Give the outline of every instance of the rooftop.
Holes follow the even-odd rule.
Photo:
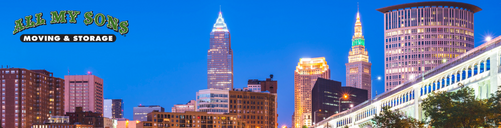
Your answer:
[[[431,6],[442,6],[455,7],[464,8],[471,11],[475,13],[482,10],[482,9],[477,6],[471,4],[459,2],[441,1],[430,1],[428,2],[420,2],[410,3],[395,5],[377,9],[376,10],[381,12],[384,13],[389,12],[393,10],[403,9],[408,8],[416,7]]]

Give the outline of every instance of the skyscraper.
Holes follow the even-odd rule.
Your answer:
[[[368,53],[366,49],[365,48],[365,40],[363,35],[362,34],[362,25],[361,25],[359,12],[357,12],[357,15],[354,30],[354,34],[352,38],[352,47],[349,53],[348,57],[349,61],[346,65],[346,86],[351,87],[353,87],[363,89],[368,91],[368,99],[370,99],[371,95],[371,66],[372,64],[368,61],[369,59]]]
[[[210,48],[208,51],[207,72],[208,82],[207,80],[208,89],[212,88],[217,89],[224,89],[229,90],[233,89],[233,53],[231,47],[231,40],[230,33],[220,11],[219,16],[216,22],[213,27],[212,31],[210,34]]]
[[[385,41],[385,91],[388,91],[410,79],[415,79],[415,77],[425,72],[430,70],[439,65],[466,52],[474,47],[474,13],[482,10],[478,7],[470,4],[457,2],[417,2],[397,5],[376,9],[384,14]]]
[[[103,79],[100,78],[94,75],[65,75],[65,112],[75,112],[75,107],[82,107],[84,111],[89,111],[103,113]]]
[[[330,70],[324,57],[320,57],[316,58],[301,58],[295,71],[294,80],[295,85],[294,87],[295,93],[294,91],[295,99],[295,111],[294,115],[295,115],[293,122],[294,122],[293,127],[295,128],[299,128],[303,126],[308,126],[308,127],[312,125],[312,112],[311,99],[312,101],[311,95],[312,89],[317,79],[317,78],[321,78],[330,79]]]
[[[50,116],[60,116],[64,115],[64,80],[60,78],[54,77],[52,73],[45,70],[29,70],[21,68],[0,68],[1,79],[0,83],[2,87],[1,94],[2,92],[1,99],[2,103],[0,121],[1,119],[1,127],[6,128],[31,128],[32,124],[44,123]]]

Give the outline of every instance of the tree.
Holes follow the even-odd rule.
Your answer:
[[[492,103],[492,105],[488,110],[491,115],[490,114],[489,120],[488,118],[489,123],[496,125],[501,125],[501,90],[497,89],[499,90],[495,92],[497,93],[491,94],[491,96],[488,102]],[[500,87],[501,89],[501,86]]]
[[[402,114],[397,110],[398,111],[394,111],[390,110],[390,107],[386,106],[385,106],[378,116],[377,114],[376,114],[372,121],[376,126],[384,128],[424,128],[424,123],[412,118],[413,117],[408,117]]]
[[[429,125],[433,126],[437,128],[453,128],[451,127],[464,128],[483,127],[486,128],[492,127],[496,126],[491,123],[487,120],[494,117],[489,111],[491,107],[494,100],[482,99],[477,99],[474,94],[474,90],[461,84],[460,85],[460,89],[456,91],[452,92],[432,92],[422,103],[422,107],[426,117],[429,117]]]
[[[302,128],[309,128],[305,125],[303,125]]]

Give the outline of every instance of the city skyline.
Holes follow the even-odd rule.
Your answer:
[[[262,9],[252,9],[248,7],[243,7],[244,3],[223,2],[207,3],[188,8],[189,3],[178,3],[186,6],[176,7],[168,4],[167,10],[161,11],[168,13],[163,22],[179,24],[171,27],[179,33],[162,31],[158,28],[145,26],[151,21],[142,21],[134,16],[129,16],[125,13],[120,16],[137,23],[130,28],[143,33],[136,33],[132,31],[125,37],[118,36],[119,42],[108,44],[26,44],[20,43],[17,36],[4,36],[2,43],[6,47],[13,47],[0,52],[5,55],[1,64],[8,65],[18,68],[35,69],[45,69],[54,73],[57,78],[68,74],[66,70],[71,69],[70,74],[85,74],[88,70],[105,79],[104,98],[117,98],[124,99],[126,118],[132,118],[132,107],[141,104],[158,104],[165,107],[185,103],[190,100],[195,99],[194,95],[197,90],[206,88],[206,66],[207,54],[201,51],[207,50],[207,33],[214,22],[215,15],[221,3],[227,20],[231,24],[233,40],[238,40],[232,47],[235,51],[235,88],[245,87],[247,79],[254,79],[273,74],[280,83],[278,112],[280,116],[278,122],[280,127],[284,123],[290,126],[290,116],[293,110],[286,107],[294,104],[291,97],[293,95],[293,77],[290,71],[294,69],[299,58],[325,56],[333,72],[343,72],[349,45],[341,43],[349,42],[353,29],[352,25],[355,20],[353,15],[357,1],[333,2],[327,2],[322,5],[310,3],[303,4],[292,2],[290,7],[282,7],[281,10],[287,10],[292,12],[284,12],[274,8],[280,2],[261,5],[257,2],[248,4]],[[384,33],[382,28],[383,14],[374,10],[382,7],[418,1],[391,1],[380,3],[375,3],[361,0],[360,4],[365,37],[372,42],[366,45],[373,64],[373,78],[379,76],[384,77],[383,66],[383,41]],[[481,45],[486,34],[501,34],[499,25],[488,25],[493,21],[499,21],[498,17],[491,16],[495,11],[495,5],[500,5],[499,1],[491,1],[498,4],[487,4],[477,1],[464,1],[460,1],[478,6],[484,10],[475,14],[475,46]],[[50,25],[24,31],[19,34],[38,33],[55,33],[65,31],[69,29],[82,29],[68,31],[74,33],[83,33],[87,32],[112,33],[98,28],[66,24],[61,25]],[[48,49],[47,53],[59,55],[64,58],[50,63],[29,63],[18,59],[30,57],[31,52],[41,48]],[[43,10],[30,9],[6,14],[6,21],[0,21],[2,30],[9,30],[13,29],[11,21],[17,19],[21,16],[32,14]],[[82,7],[90,4],[85,3],[74,8],[81,11],[92,10],[97,10],[101,12],[120,13],[102,6],[88,8]],[[146,98],[150,92],[157,92],[168,93],[170,97],[187,97],[189,98],[150,99]],[[341,81],[345,86],[345,75],[331,73],[331,80]],[[329,8],[336,5],[349,7],[345,14],[335,12],[339,9]],[[374,81],[375,89],[380,93],[384,91],[383,82]],[[83,62],[78,60],[90,60],[89,55],[98,55],[94,62]],[[138,3],[137,10],[149,6],[163,8],[143,3]],[[42,57],[34,57],[35,61],[48,62]],[[173,55],[184,52],[193,52],[179,57]],[[153,70],[143,70],[140,66],[154,67]],[[124,12],[140,15],[134,9]],[[12,54],[19,51],[30,52],[30,54]],[[140,73],[145,76],[131,76],[126,74]],[[69,9],[60,7],[54,7],[49,10]],[[11,35],[11,31],[1,31],[7,35]],[[179,23],[172,20],[178,18],[182,19]],[[165,35],[173,38],[156,38]],[[335,18],[354,20],[339,21]],[[179,36],[185,40],[173,39]],[[4,9],[13,9],[13,7],[4,7]],[[178,47],[190,47],[182,50]],[[303,7],[306,9],[294,9],[298,7]],[[20,46],[24,49],[13,49]],[[287,20],[293,23],[283,23]],[[156,36],[150,39],[144,37]],[[122,94],[124,91],[131,94]],[[67,58],[80,58],[76,60]],[[189,13],[182,15],[178,13]],[[155,9],[151,11],[160,11]]]

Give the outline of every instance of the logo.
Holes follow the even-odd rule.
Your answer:
[[[113,34],[24,34],[19,37],[22,42],[113,42],[116,40],[116,36]],[[84,18],[83,22],[86,26],[94,24],[100,27],[106,25],[107,28],[116,32],[124,36],[129,32],[128,28],[129,24],[127,20],[121,21],[117,18],[109,15],[105,15],[101,13],[94,14],[92,10],[83,14]],[[23,23],[23,18],[16,20],[14,29],[13,34],[14,35],[27,29],[34,28],[41,26],[47,25],[46,20],[42,17],[44,13],[37,13],[34,17],[30,15],[24,17],[25,23]],[[69,24],[77,24],[76,18],[80,15],[80,11],[69,10],[71,11],[54,11],[50,12],[51,17],[50,24],[67,24],[69,20]]]

